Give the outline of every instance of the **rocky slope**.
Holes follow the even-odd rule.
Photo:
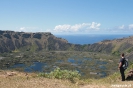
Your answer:
[[[72,45],[68,43],[67,40],[55,37],[55,36],[48,32],[44,33],[40,32],[42,33],[26,33],[22,32],[6,31],[0,31],[0,51],[1,53],[5,52],[9,52],[23,48],[22,49],[22,50],[33,51],[45,49],[43,50],[67,50],[68,47]]]
[[[121,53],[125,53],[126,57],[129,59],[133,61],[133,57],[132,59],[133,55],[133,36],[129,36],[128,38],[117,39],[111,40],[105,40],[98,43],[93,44],[88,46],[88,48],[86,48],[90,51],[95,52],[99,52],[109,54],[115,55],[119,56]]]

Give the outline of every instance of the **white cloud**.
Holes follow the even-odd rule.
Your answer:
[[[24,31],[25,32],[26,31],[26,27],[22,27],[18,29],[20,30],[18,31]]]
[[[80,33],[82,34],[87,33],[85,34],[92,33],[97,33],[95,34],[102,33],[100,34],[105,33],[103,34],[108,33],[112,34],[116,33],[114,34],[121,33],[133,33],[133,24],[127,25],[116,26],[111,28],[101,28],[100,29],[101,25],[100,23],[93,22],[91,23],[84,23],[72,25],[68,24],[60,25],[55,26],[53,29],[42,30],[41,28],[37,27],[20,27],[16,28],[16,31],[29,32],[50,32],[54,34],[70,34],[68,33],[72,34],[70,33],[74,34],[73,33],[77,34],[75,33],[80,34]]]
[[[75,24],[75,25],[64,24],[64,25],[57,25],[57,26],[55,26],[55,28],[52,30],[51,31],[53,31],[53,32],[70,32],[71,34],[72,32],[86,32],[86,31],[95,31],[95,30],[99,30],[101,25],[100,23],[92,22],[92,23],[82,23],[82,24]],[[49,31],[50,31],[50,30]]]
[[[58,32],[68,31],[70,29],[71,25],[57,25],[59,26],[55,26],[54,31],[60,31]]]
[[[129,29],[133,29],[133,24],[130,24],[129,27]]]
[[[118,29],[124,29],[125,27],[125,25],[121,25],[123,26],[119,26]]]
[[[92,22],[91,26],[89,27],[92,29],[101,29],[99,27],[102,25],[99,23]]]
[[[71,25],[68,24],[60,25],[55,26],[53,30],[48,30],[48,31],[56,34],[57,33],[61,34],[62,33],[67,33],[65,34],[73,33],[77,34],[76,33],[80,34],[79,33],[83,34],[84,33],[89,34],[87,33],[91,33],[95,34],[93,33],[99,34],[97,33],[102,34],[121,34],[119,33],[124,34],[125,33],[126,34],[133,33],[133,24],[128,25],[124,25],[124,24],[120,26],[116,26],[111,28],[101,28],[100,29],[101,25],[100,23],[93,22],[91,23],[86,23]]]
[[[15,31],[24,32],[38,32],[42,30],[37,27],[20,27],[15,29],[17,30]]]
[[[127,26],[123,25],[116,28],[120,29],[123,29],[125,31],[131,31],[132,28],[133,30],[133,24],[129,24],[131,25],[125,25]]]
[[[110,33],[122,33],[125,34],[123,33],[128,34],[133,33],[133,24],[129,24],[131,25],[123,25],[112,28],[111,27]]]

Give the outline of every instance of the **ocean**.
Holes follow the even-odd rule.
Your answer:
[[[105,40],[111,40],[115,39],[126,38],[130,36],[133,36],[133,34],[111,34],[113,35],[109,34],[84,34],[86,35],[80,34],[76,34],[78,35],[55,35],[56,37],[66,39],[69,43],[76,44],[82,44],[80,45],[87,44],[91,44],[99,42]]]

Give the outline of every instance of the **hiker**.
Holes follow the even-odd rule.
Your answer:
[[[125,75],[124,71],[125,71],[124,67],[123,67],[125,59],[124,54],[123,52],[121,55],[121,59],[120,60],[118,69],[120,70],[122,81],[125,81]]]

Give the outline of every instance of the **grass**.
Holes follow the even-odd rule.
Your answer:
[[[74,83],[73,85],[70,81],[66,80],[52,79],[50,79],[42,77],[38,77],[37,74],[33,73],[27,73],[29,74],[15,71],[5,71],[1,70],[0,73],[0,87],[5,88],[78,88]]]
[[[71,80],[62,78],[58,78],[58,77],[61,77],[58,75],[53,74],[53,73],[57,73],[57,74],[63,74],[64,71],[65,73],[70,73],[70,74],[73,73],[73,72],[70,71],[66,71],[66,70],[61,70],[59,68],[55,69],[55,71],[53,71],[52,73],[50,73],[50,75],[53,75],[52,78],[46,78],[44,75],[40,75],[36,73],[25,73],[25,72],[18,72],[18,71],[8,71],[8,70],[5,71],[5,70],[0,70],[0,87],[2,87],[2,88],[132,88],[133,87],[133,81],[125,81],[125,82],[120,81],[120,73],[119,72],[117,72],[107,77],[101,79],[78,79],[78,80],[75,80],[75,82],[73,82]],[[129,70],[133,68],[133,64],[127,70],[125,73],[128,73]],[[55,76],[54,78],[53,76]],[[76,75],[77,75],[77,72]],[[57,78],[56,77],[57,76]]]

